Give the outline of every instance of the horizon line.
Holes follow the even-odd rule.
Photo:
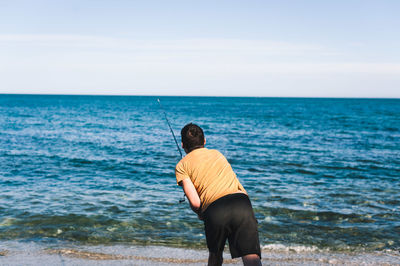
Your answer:
[[[396,100],[400,99],[400,97],[357,97],[335,96],[245,96],[235,95],[231,96],[223,95],[178,95],[170,94],[172,95],[140,94],[77,94],[73,93],[69,94],[59,93],[1,93],[0,91],[0,95],[15,95],[38,96],[100,96],[104,97],[105,96],[116,97],[120,96],[121,97],[198,97],[221,98],[299,98],[322,99],[391,99]]]

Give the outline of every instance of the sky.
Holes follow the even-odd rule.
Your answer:
[[[264,1],[208,0],[199,1],[183,0],[109,1],[97,0],[41,1],[0,0],[0,93],[135,95],[255,96],[266,97],[361,97],[400,98],[400,1],[339,0],[333,1],[291,0]]]

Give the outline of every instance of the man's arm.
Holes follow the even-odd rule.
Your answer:
[[[195,213],[199,215],[200,213],[201,202],[196,190],[192,182],[191,182],[190,178],[185,178],[178,184],[182,186],[187,198],[188,198],[191,208]]]

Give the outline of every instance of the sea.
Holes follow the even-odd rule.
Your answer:
[[[367,254],[388,254],[400,262],[400,99],[284,98],[232,97],[112,96],[22,95],[0,94],[0,254],[15,251],[22,245],[38,245],[47,248],[75,247],[105,248],[116,247],[143,249],[143,248],[204,251],[206,247],[203,224],[191,210],[187,200],[180,204],[183,194],[182,190],[176,183],[174,168],[181,157],[164,115],[166,115],[180,144],[180,128],[191,122],[203,127],[207,141],[206,148],[219,150],[227,158],[250,197],[258,223],[260,242],[264,253],[280,251],[344,253]]]

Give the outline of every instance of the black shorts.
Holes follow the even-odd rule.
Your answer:
[[[257,221],[254,215],[251,203],[247,195],[242,193],[237,193],[233,194],[230,194],[219,199],[210,204],[210,205],[203,214],[204,220],[207,245],[209,251],[215,253],[222,252],[227,238],[229,242],[229,247],[232,258],[235,258],[250,254],[257,254],[261,257],[260,247],[257,227],[258,225]]]

